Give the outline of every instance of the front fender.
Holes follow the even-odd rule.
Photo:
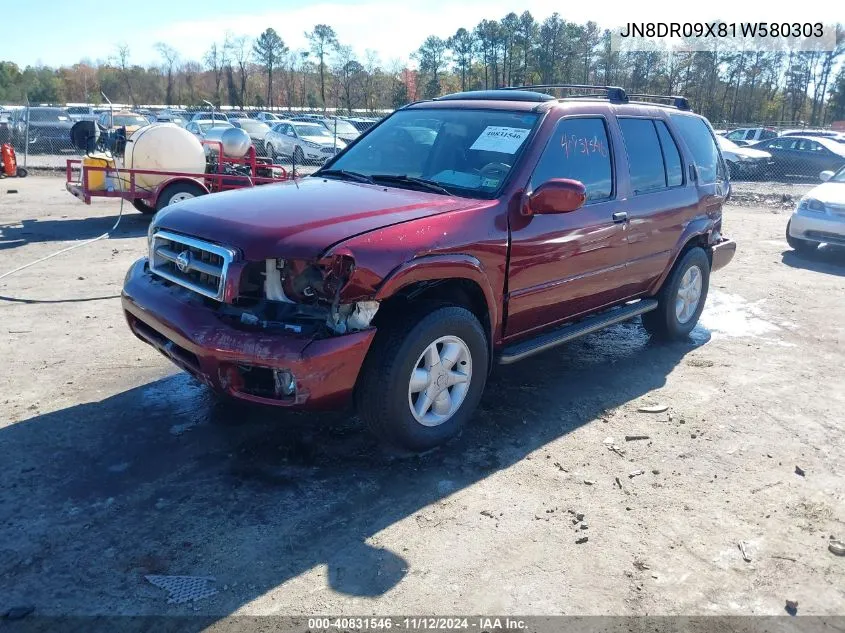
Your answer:
[[[379,286],[374,299],[380,301],[394,295],[404,287],[416,282],[449,279],[466,279],[474,282],[482,289],[488,311],[492,333],[498,332],[499,324],[498,304],[483,265],[480,260],[470,255],[460,254],[426,255],[409,261],[392,271]]]

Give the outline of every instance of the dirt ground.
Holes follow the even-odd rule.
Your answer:
[[[724,230],[740,244],[732,265],[713,276],[707,309],[690,342],[669,345],[650,343],[637,321],[625,324],[495,372],[470,427],[454,443],[421,457],[396,459],[382,451],[349,411],[317,416],[223,403],[129,333],[117,298],[125,271],[144,251],[148,220],[128,206],[116,234],[0,280],[0,448],[0,613],[16,605],[34,605],[38,614],[346,614],[784,614],[785,599],[799,601],[799,614],[845,614],[845,559],[828,551],[829,537],[845,538],[845,380],[845,253],[826,248],[806,259],[788,250],[784,237],[788,209],[728,206]],[[61,177],[0,181],[0,273],[109,229],[116,219],[117,203],[80,204],[64,191]],[[144,579],[149,574],[207,577],[208,597],[186,604],[168,604],[167,592]],[[650,403],[669,406],[663,414],[637,411]]]

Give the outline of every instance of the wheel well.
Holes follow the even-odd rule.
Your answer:
[[[711,254],[707,247],[709,242],[708,234],[694,235],[684,246],[675,261],[679,262],[686,252],[696,247],[702,247],[710,260]]]
[[[472,280],[459,278],[432,280],[415,282],[403,287],[399,291],[382,302],[373,322],[377,328],[382,324],[390,322],[407,314],[415,308],[425,305],[434,306],[443,306],[447,305],[464,307],[476,316],[484,329],[488,340],[489,355],[492,362],[492,326],[488,308],[484,293],[480,286]]]

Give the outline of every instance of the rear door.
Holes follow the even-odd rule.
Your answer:
[[[699,198],[696,188],[688,185],[678,144],[663,118],[619,117],[618,120],[628,158],[631,189],[628,205],[628,231],[629,257],[627,275],[632,294],[646,290],[665,271],[671,260],[679,238],[689,220],[697,215]]]
[[[624,282],[627,253],[623,202],[619,198],[615,182],[615,167],[625,152],[611,142],[610,122],[602,115],[563,117],[557,123],[527,185],[527,191],[532,191],[551,178],[568,178],[581,181],[587,189],[587,201],[583,207],[571,213],[525,217],[514,214],[511,221],[511,246],[508,276],[506,338],[518,336],[615,302],[625,294]]]

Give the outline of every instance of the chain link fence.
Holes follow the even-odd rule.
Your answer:
[[[239,127],[249,135],[258,156],[270,159],[289,173],[304,175],[311,173],[386,115],[386,112],[341,114],[330,111],[279,109],[220,109],[208,107],[133,108],[116,104],[110,108],[76,105],[0,106],[0,143],[10,143],[15,150],[19,165],[32,169],[64,170],[67,158],[79,158],[85,153],[71,143],[71,130],[76,122],[85,120],[95,122],[101,134],[125,133],[128,138],[138,129],[154,123],[169,122],[184,128],[201,140],[214,140],[224,128]]]
[[[288,173],[303,176],[311,173],[387,114],[383,112],[340,113],[332,110],[324,111],[282,108],[268,109],[217,109],[208,104],[203,107],[137,107],[116,104],[110,107],[79,105],[12,107],[0,108],[0,143],[10,142],[17,153],[19,164],[31,169],[64,169],[67,158],[80,157],[83,153],[71,144],[70,129],[79,120],[95,121],[102,133],[110,134],[123,127],[128,137],[138,128],[157,122],[169,122],[179,125],[201,139],[213,139],[223,128],[238,127],[247,132],[259,156],[285,168]],[[845,133],[827,129],[809,128],[801,122],[779,122],[763,126],[744,125],[717,130],[721,148],[734,182],[751,181],[791,184],[818,182],[821,171],[836,171],[845,164]],[[774,184],[772,193],[778,193],[778,186]]]

